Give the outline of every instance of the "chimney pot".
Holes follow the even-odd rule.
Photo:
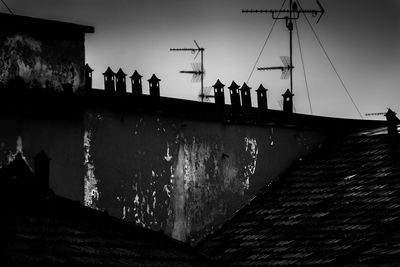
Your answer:
[[[224,90],[225,85],[221,83],[219,79],[218,79],[216,83],[213,86],[214,90],[214,94],[215,104],[219,106],[223,106],[225,105]]]

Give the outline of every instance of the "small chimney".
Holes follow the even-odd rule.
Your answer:
[[[231,103],[232,107],[240,107],[240,102],[239,87],[241,86],[237,85],[233,80],[231,84],[228,88],[230,91],[230,95]]]
[[[142,76],[135,70],[133,74],[130,76],[131,82],[132,93],[137,96],[140,95],[142,95],[142,82],[141,80]]]
[[[245,108],[250,108],[252,107],[251,98],[250,90],[251,88],[245,83],[243,83],[242,87],[239,89],[241,90],[242,106]]]
[[[262,84],[260,84],[259,88],[256,90],[257,94],[257,98],[258,108],[263,109],[268,109],[267,94],[267,89],[264,88]]]
[[[50,160],[51,160],[43,150],[39,154],[34,157],[34,179],[35,183],[38,187],[41,192],[46,192],[49,188],[49,178],[50,164]]]
[[[121,67],[116,74],[116,92],[121,94],[126,93],[126,74],[122,71]]]
[[[87,63],[85,66],[85,89],[88,90],[92,89],[92,74],[93,70]]]
[[[387,122],[388,132],[389,135],[394,136],[398,135],[398,130],[397,126],[400,122],[400,121],[397,117],[395,112],[390,109],[389,108],[386,114],[385,114]]]
[[[225,85],[221,83],[219,79],[218,79],[216,83],[213,85],[214,91],[215,104],[221,106],[225,105],[224,90]]]
[[[106,71],[103,73],[104,77],[104,85],[105,91],[110,92],[114,92],[115,90],[115,74],[111,69],[109,66]]]
[[[291,93],[289,89],[288,88],[284,94],[282,94],[283,98],[283,111],[287,113],[293,113],[293,98],[294,94]]]
[[[157,78],[157,77],[154,73],[151,78],[148,80],[149,84],[149,87],[150,95],[155,97],[159,97],[160,95],[160,88],[159,83],[161,80]]]

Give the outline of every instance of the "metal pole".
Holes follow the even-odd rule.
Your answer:
[[[204,96],[205,98],[204,93],[203,86],[204,74],[203,59],[203,48],[201,51],[201,94],[202,98],[201,96],[201,101],[204,102]]]
[[[293,68],[292,57],[293,59],[292,52],[292,33],[293,29],[292,18],[292,0],[290,0],[289,7],[289,24],[288,26],[290,34],[290,90],[293,95],[293,75],[292,70],[293,72]]]

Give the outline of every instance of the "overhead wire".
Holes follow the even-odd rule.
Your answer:
[[[360,117],[363,119],[363,117],[359,109],[349,91],[338,72],[332,61],[322,43],[316,32],[313,27],[308,18],[306,14],[304,14],[304,16],[313,33],[322,49],[330,64],[337,76],[346,92],[351,101],[353,105],[357,111]],[[300,9],[303,10],[298,0],[295,1],[298,3]]]
[[[248,84],[251,78],[261,56],[269,39],[272,32],[277,22],[277,20],[274,20],[273,25],[272,25],[264,43],[258,56],[253,66],[249,76],[246,82]],[[279,10],[278,17],[279,15],[287,0],[284,0],[284,1],[281,6]]]
[[[10,14],[14,15],[13,11],[11,10],[5,2],[4,0],[0,0],[6,8],[10,13]]]
[[[299,48],[300,55],[302,64],[303,71],[305,82],[307,93],[308,101],[309,103],[310,113],[313,114],[311,99],[310,94],[307,77],[305,67],[304,61],[301,44],[300,38],[299,31],[297,23],[297,20],[293,20],[295,21],[295,25],[297,37]]]

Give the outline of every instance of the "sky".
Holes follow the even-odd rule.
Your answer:
[[[189,52],[170,52],[169,48],[195,47],[193,39],[205,48],[204,59],[206,73],[204,81],[205,86],[212,86],[219,78],[228,87],[233,80],[240,85],[247,81],[273,22],[270,14],[242,14],[241,9],[279,9],[284,0],[112,0],[4,0],[14,14],[77,23],[95,27],[95,34],[86,34],[86,62],[94,69],[93,84],[96,88],[104,88],[102,74],[109,65],[115,72],[120,68],[130,76],[136,69],[143,77],[144,93],[148,93],[147,81],[154,72],[160,79],[161,96],[197,100],[201,84],[192,82],[189,74],[179,74],[179,70],[190,70],[192,62],[199,62],[199,58]],[[400,113],[400,0],[320,0],[326,12],[317,25],[316,18],[308,17],[329,56],[362,115],[367,119],[384,119],[384,116],[365,116],[366,113],[384,112],[389,108]],[[309,89],[313,115],[336,117],[361,118],[329,63],[305,19],[302,15],[297,22]],[[261,83],[268,91],[268,104],[271,109],[280,109],[281,94],[289,87],[289,80],[280,80],[280,71],[261,71],[255,70],[248,83],[252,89],[252,102],[256,105],[256,90]],[[280,56],[289,56],[289,34],[283,21],[278,21],[271,35],[256,67],[281,66]],[[297,113],[311,114],[296,34],[293,35],[294,93],[294,105]],[[314,0],[299,0],[303,8],[312,9],[319,8]],[[0,12],[8,12],[4,6],[0,4]],[[227,88],[225,94],[226,102],[230,102]]]

